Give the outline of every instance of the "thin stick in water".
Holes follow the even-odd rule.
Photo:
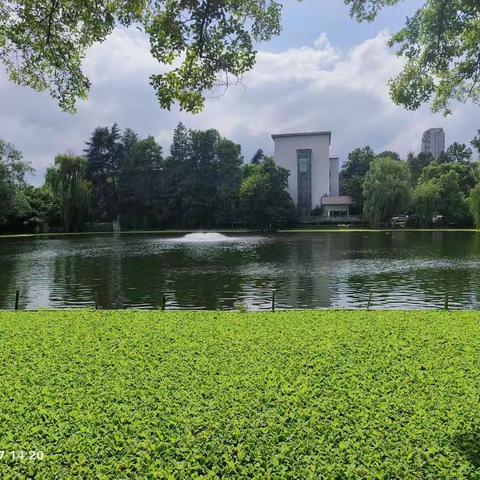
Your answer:
[[[370,310],[372,298],[372,290],[370,290],[368,302],[367,306],[367,310]]]
[[[166,307],[166,296],[164,295],[162,295],[161,306],[161,310],[164,311]]]

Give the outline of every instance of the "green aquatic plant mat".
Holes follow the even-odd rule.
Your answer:
[[[59,311],[53,312],[0,312],[0,452],[0,479],[193,479],[197,478],[320,479],[396,478],[413,479],[480,478],[480,314],[456,312],[356,312],[346,311],[249,313]]]

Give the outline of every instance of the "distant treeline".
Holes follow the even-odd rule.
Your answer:
[[[260,149],[249,163],[244,163],[240,146],[222,136],[214,129],[204,131],[187,129],[180,123],[175,130],[169,156],[164,156],[162,148],[153,137],[141,138],[131,129],[121,131],[116,123],[111,127],[99,127],[94,130],[86,144],[83,156],[65,154],[56,156],[53,166],[48,168],[43,186],[37,188],[27,185],[24,178],[30,169],[14,147],[4,142],[0,144],[0,218],[4,231],[81,231],[118,221],[123,229],[164,228],[204,228],[245,226],[265,229],[282,227],[294,223],[295,213],[294,204],[286,191],[289,171],[275,166],[272,158],[265,156]]]
[[[40,188],[27,185],[26,177],[32,170],[19,151],[0,139],[0,230],[4,232],[57,231],[71,232],[109,228],[117,221],[122,229],[251,227],[262,229],[274,229],[294,224],[297,220],[293,202],[287,192],[289,171],[279,167],[259,149],[250,161],[245,162],[239,145],[221,136],[217,130],[190,130],[179,124],[174,132],[169,154],[165,156],[161,147],[153,137],[142,138],[129,128],[122,132],[116,123],[111,127],[97,127],[86,142],[83,155],[62,154],[56,157],[52,166],[47,169],[44,183]],[[408,215],[408,225],[413,227],[442,226],[480,226],[480,174],[478,158],[480,154],[480,129],[470,146],[454,143],[436,160],[429,154],[409,154],[405,161],[396,153],[389,150],[376,155],[370,147],[359,148],[350,153],[340,172],[341,194],[351,196],[354,201],[353,213],[362,214],[370,226],[389,226],[393,215]],[[312,212],[312,218],[322,216],[321,206]]]
[[[386,151],[376,155],[370,147],[359,148],[350,153],[340,173],[340,188],[342,194],[351,196],[355,203],[353,213],[363,214],[366,222],[372,227],[389,225],[393,216],[400,215],[408,215],[408,226],[415,227],[444,226],[469,227],[473,225],[480,227],[480,162],[480,129],[469,147],[464,144],[454,143],[436,159],[430,154],[422,153],[417,155],[410,153],[404,162],[396,152]]]

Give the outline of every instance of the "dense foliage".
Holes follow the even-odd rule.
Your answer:
[[[28,202],[24,190],[26,186],[25,179],[25,175],[30,169],[29,165],[23,161],[21,153],[12,146],[0,139],[0,225],[5,224],[10,216],[22,216],[28,208]]]
[[[437,213],[439,204],[441,199],[441,189],[437,182],[428,180],[423,182],[417,186],[413,192],[412,201],[415,206],[415,211],[419,218],[419,226],[428,227]]]
[[[122,132],[116,124],[111,127],[97,127],[86,143],[85,156],[57,155],[54,166],[47,169],[45,184],[40,188],[27,187],[24,177],[29,165],[21,160],[21,153],[3,142],[0,146],[0,188],[1,221],[6,231],[44,231],[60,229],[67,232],[89,229],[111,229],[113,222],[118,222],[123,229],[173,228],[207,228],[241,226],[263,229],[273,229],[294,223],[295,211],[292,200],[286,191],[289,172],[279,167],[260,150],[255,154],[254,163],[244,164],[240,146],[221,136],[217,130],[189,130],[181,124],[175,129],[169,156],[165,157],[161,147],[153,137],[141,138],[129,128]]]
[[[47,170],[45,185],[52,193],[57,200],[63,229],[67,232],[72,231],[77,231],[81,228],[89,210],[90,202],[90,184],[85,177],[87,161],[82,157],[67,155],[58,155],[55,160],[55,165]]]
[[[409,215],[409,226],[414,227],[449,226],[468,227],[473,225],[480,214],[480,203],[475,200],[475,188],[480,180],[479,162],[480,158],[480,132],[471,142],[472,149],[466,145],[455,142],[436,159],[429,153],[409,153],[405,162],[394,152],[383,152],[377,155],[370,147],[358,148],[350,153],[340,172],[340,184],[341,194],[351,196],[355,203],[353,213],[363,213],[366,222],[373,226],[389,226],[393,215]],[[381,169],[378,165],[378,160],[383,158]]]
[[[463,165],[447,163],[439,163],[433,162],[423,170],[422,174],[419,180],[417,189],[427,185],[432,186],[437,193],[434,208],[435,213],[442,216],[444,221],[448,224],[456,222],[460,224],[468,223],[468,208],[467,199],[471,189],[474,187],[478,179],[476,173],[472,165]]]
[[[279,167],[260,148],[246,164],[240,146],[221,136],[217,130],[191,130],[180,123],[174,131],[170,151],[166,155],[153,136],[142,138],[131,129],[121,130],[118,125],[95,128],[85,145],[84,156],[58,155],[53,166],[48,168],[44,184],[39,188],[28,186],[24,177],[32,170],[16,149],[5,142],[0,142],[0,230],[4,232],[111,230],[117,223],[122,229],[217,228],[245,227],[266,230],[292,226],[299,218],[287,190],[289,171]],[[409,215],[408,227],[448,226],[453,227],[472,227],[479,214],[480,203],[475,200],[475,188],[480,179],[480,132],[471,142],[471,147],[455,142],[436,159],[431,155],[409,153],[405,161],[396,152],[386,151],[377,154],[368,146],[352,150],[340,172],[340,194],[353,197],[352,215],[363,215],[364,221],[372,226],[390,226],[394,215]],[[320,205],[312,210],[310,219],[320,223],[325,221]]]
[[[360,214],[363,210],[363,183],[366,175],[369,170],[371,162],[375,159],[375,155],[372,149],[368,146],[362,148],[358,148],[350,153],[340,172],[340,187],[342,194],[350,196],[354,202],[354,211]]]
[[[405,211],[409,204],[410,200],[410,173],[406,163],[387,157],[379,157],[372,162],[363,184],[363,192],[365,200],[363,209],[365,218],[371,227],[375,227],[383,223],[389,222],[392,217]]]
[[[245,217],[249,217],[253,223],[257,226],[267,225],[271,228],[279,228],[293,223],[295,216],[295,208],[292,200],[286,190],[288,183],[289,171],[283,168],[276,167],[272,157],[265,157],[261,163],[252,163],[248,170],[248,174],[240,187],[240,206]]]
[[[433,155],[429,153],[424,153],[422,152],[417,155],[411,152],[407,155],[407,162],[410,172],[411,176],[412,186],[417,185],[419,179],[422,173],[424,168],[430,164],[435,161]]]
[[[2,479],[49,478],[115,479],[126,478],[190,479],[195,478],[343,478],[415,478],[422,479],[479,478],[478,454],[480,415],[478,396],[480,326],[477,313],[410,312],[279,312],[275,314],[139,312],[79,312],[0,313],[0,364],[0,410],[3,457],[0,461]],[[44,460],[13,460],[10,451],[44,451]]]
[[[471,190],[469,198],[469,203],[470,211],[473,217],[474,223],[476,228],[480,228],[480,183],[479,183]]]
[[[240,221],[239,210],[239,190],[242,177],[242,165],[243,159],[240,146],[220,136],[218,130],[196,131],[186,129],[181,123],[175,131],[169,158],[166,167],[169,180],[170,196],[171,203],[170,222],[185,226],[200,225],[206,227],[221,225],[229,226],[236,221]]]

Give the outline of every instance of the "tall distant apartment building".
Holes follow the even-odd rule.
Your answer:
[[[422,153],[428,153],[432,154],[435,159],[438,159],[441,153],[445,152],[445,134],[443,128],[433,128],[428,130],[423,134],[422,141],[422,147],[421,149]]]
[[[331,132],[324,132],[294,133],[278,134],[272,135],[275,145],[274,157],[276,164],[290,171],[288,190],[301,216],[305,218],[310,216],[311,211],[318,207],[322,207],[324,217],[349,216],[349,209],[352,202],[351,197],[339,196],[339,159],[330,157]]]

